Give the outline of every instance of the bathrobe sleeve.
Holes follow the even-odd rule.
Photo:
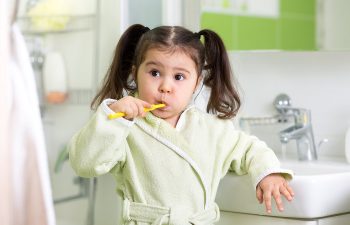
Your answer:
[[[257,137],[246,134],[240,131],[234,130],[233,126],[230,128],[231,132],[226,132],[232,134],[227,136],[232,144],[231,149],[228,156],[226,160],[226,166],[230,171],[240,175],[248,174],[251,178],[254,187],[266,176],[273,173],[279,173],[287,179],[291,179],[293,175],[293,172],[289,170],[280,167],[280,163],[277,157],[273,151],[262,141],[257,138]]]
[[[68,146],[69,158],[71,165],[75,172],[80,176],[90,178],[88,177],[93,177],[107,173],[115,166],[122,166],[125,161],[126,155],[125,153],[128,146],[126,139],[130,131],[133,122],[120,118],[113,120],[109,120],[107,117],[109,109],[107,105],[108,101],[105,100],[98,108],[86,125],[76,134],[73,137]]]

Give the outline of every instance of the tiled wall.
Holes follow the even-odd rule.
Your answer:
[[[211,29],[217,32],[223,39],[228,50],[245,50],[268,49],[299,50],[316,50],[316,0],[276,0],[275,2],[278,7],[276,15],[269,16],[256,14],[245,13],[244,10],[236,13],[229,9],[225,5],[212,7],[204,8],[201,18],[201,27]]]

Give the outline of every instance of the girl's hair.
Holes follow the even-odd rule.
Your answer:
[[[205,28],[196,34],[182,27],[176,26],[163,26],[157,27],[151,30],[143,25],[136,24],[129,27],[121,37],[117,45],[112,63],[104,79],[102,87],[91,103],[91,107],[94,109],[106,98],[110,98],[119,99],[123,97],[123,92],[133,93],[137,90],[133,79],[132,72],[136,76],[139,67],[145,58],[146,52],[150,49],[155,48],[162,51],[173,52],[179,50],[188,55],[195,63],[198,76],[204,76],[203,83],[212,89],[207,107],[207,112],[217,114],[220,119],[230,119],[236,115],[241,103],[239,95],[233,83],[233,77],[228,56],[222,40],[216,33]],[[204,45],[201,41],[201,36],[204,37]]]

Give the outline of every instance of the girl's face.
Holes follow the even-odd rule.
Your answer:
[[[146,51],[145,59],[140,66],[137,73],[137,83],[139,98],[152,104],[157,104],[164,103],[166,106],[162,108],[152,111],[153,114],[165,120],[175,127],[180,115],[188,105],[190,101],[198,83],[198,77],[194,61],[187,55],[179,50],[171,53],[153,48]]]

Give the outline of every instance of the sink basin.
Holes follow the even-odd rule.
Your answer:
[[[283,198],[284,211],[279,213],[273,201],[273,209],[271,214],[266,214],[264,204],[259,204],[256,198],[255,190],[252,186],[250,179],[247,175],[242,176],[238,176],[233,173],[229,173],[221,182],[218,191],[216,200],[219,206],[222,211],[236,212],[253,214],[295,218],[318,218],[338,214],[350,212],[350,164],[347,164],[344,159],[322,159],[314,162],[286,161],[281,162],[283,168],[292,169],[295,174],[294,179],[289,182],[295,193],[294,201],[290,202]]]

